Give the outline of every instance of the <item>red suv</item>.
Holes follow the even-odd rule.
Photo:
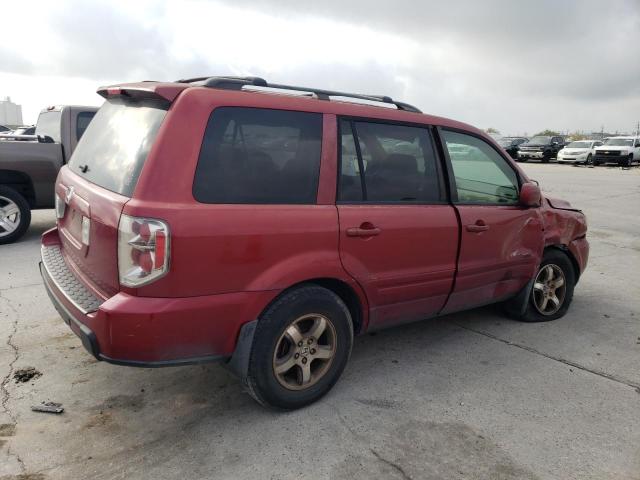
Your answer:
[[[46,289],[60,314],[96,358],[116,364],[147,367],[222,361],[241,377],[259,403],[287,409],[300,407],[321,397],[336,383],[350,356],[354,335],[501,301],[509,314],[525,321],[548,321],[564,316],[588,257],[585,216],[565,202],[542,197],[539,189],[496,142],[476,128],[452,120],[426,115],[409,105],[388,98],[270,84],[259,78],[209,77],[168,83],[146,82],[99,89],[106,100],[87,129],[69,163],[60,172],[56,186],[57,227],[43,234],[41,271]]]

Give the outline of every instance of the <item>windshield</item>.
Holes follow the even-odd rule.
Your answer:
[[[592,142],[588,141],[576,141],[569,143],[566,148],[590,148]]]
[[[546,144],[550,143],[551,137],[549,136],[536,136],[531,139],[530,139],[528,143],[533,144]]]
[[[166,114],[166,110],[151,102],[126,103],[121,100],[106,101],[89,124],[72,156],[69,165],[71,170],[105,189],[130,197],[132,194],[149,151],[155,139],[158,130]]]
[[[609,138],[604,141],[604,145],[615,146],[633,146],[633,139]]]
[[[514,141],[515,140],[507,138],[503,138],[498,141],[499,145],[504,146],[502,147],[511,146]]]
[[[61,111],[48,111],[40,114],[37,121],[35,135],[48,136],[52,138],[55,143],[60,143],[61,139]]]

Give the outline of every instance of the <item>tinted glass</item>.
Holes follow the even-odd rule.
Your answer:
[[[69,164],[71,170],[101,187],[126,196],[131,196],[154,139],[167,111],[154,103],[144,102],[126,103],[119,99],[106,101],[89,124],[73,154]]]
[[[250,108],[224,107],[214,110],[208,122],[196,172],[193,189],[194,196],[198,201],[206,203],[250,204],[311,204],[316,202],[322,139],[322,114]]]
[[[429,203],[440,201],[440,194],[437,167],[430,135],[426,128],[364,122],[354,122],[362,161],[358,161],[356,146],[348,121],[341,121],[341,162],[339,200],[348,201]],[[364,179],[364,192],[361,186]]]
[[[82,112],[77,115],[76,122],[76,137],[78,141],[81,138],[88,126],[90,122],[93,118],[95,116],[95,112]]]
[[[488,144],[479,138],[457,132],[443,131],[443,136],[451,161],[456,183],[458,199],[459,203],[486,204],[517,204],[519,196],[518,191],[518,181],[516,173],[500,155]]]
[[[49,112],[44,112],[40,114],[37,121],[35,134],[42,136],[49,136],[58,144],[61,140],[61,111],[51,111]]]

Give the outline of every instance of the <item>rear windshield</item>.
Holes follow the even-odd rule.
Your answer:
[[[71,170],[97,185],[114,192],[131,197],[144,163],[166,113],[166,109],[162,108],[157,103],[145,102],[124,102],[120,100],[110,100],[105,102],[90,122],[76,148],[69,163]]]
[[[42,136],[48,136],[52,138],[55,143],[60,143],[61,139],[61,111],[51,111],[47,112],[44,112],[39,115],[37,122],[35,134]]]

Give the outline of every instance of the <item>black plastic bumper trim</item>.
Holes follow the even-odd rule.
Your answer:
[[[72,322],[80,331],[79,336],[85,349],[95,357],[99,359],[99,348],[95,334],[85,325],[74,317],[69,311],[58,299],[53,293],[51,283],[53,282],[45,268],[43,268],[42,262],[39,262],[40,271],[48,296],[56,309],[64,321],[70,326]]]
[[[98,359],[106,362],[117,365],[144,368],[153,368],[172,367],[210,363],[214,363],[226,361],[228,357],[216,355],[179,359],[156,361],[143,361],[127,360],[113,359],[99,353]]]

